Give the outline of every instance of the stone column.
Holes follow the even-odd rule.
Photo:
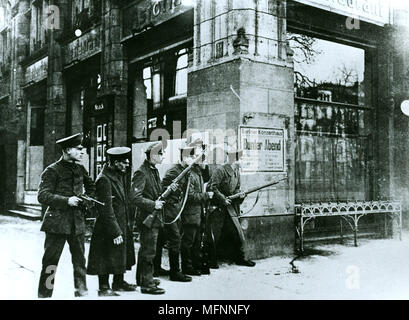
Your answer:
[[[409,147],[408,143],[409,137],[409,117],[403,114],[400,107],[402,102],[409,99],[409,55],[408,51],[409,45],[409,41],[408,37],[409,31],[408,6],[406,3],[406,9],[396,10],[394,16],[394,27],[391,31],[393,35],[390,37],[391,45],[391,51],[393,54],[393,77],[390,90],[392,92],[394,105],[393,112],[391,116],[393,128],[393,139],[391,142],[391,160],[393,170],[390,173],[391,177],[390,186],[390,196],[394,199],[401,200],[403,204],[403,226],[409,226],[409,189],[408,185],[409,175]],[[393,232],[398,232],[397,224],[394,224]]]
[[[127,62],[122,44],[120,43],[121,27],[120,19],[121,15],[119,1],[103,0],[102,31],[102,51],[101,60],[102,88],[103,96],[114,95],[114,119],[112,137],[112,142],[114,146],[127,145],[127,130],[128,126],[127,117],[128,113],[127,98]]]
[[[47,30],[48,36],[48,65],[47,88],[47,103],[45,111],[44,140],[44,165],[45,167],[58,159],[61,155],[61,149],[54,143],[59,139],[66,135],[66,91],[65,84],[63,80],[63,46],[60,41],[63,31],[69,20],[69,0],[50,1],[50,5],[58,6],[60,17],[59,29],[56,28]]]
[[[194,61],[189,73],[187,116],[188,129],[230,131],[234,136],[224,140],[219,133],[210,137],[211,143],[237,145],[239,125],[285,129],[285,153],[284,167],[289,179],[263,193],[259,205],[248,214],[264,216],[257,218],[242,218],[242,225],[248,239],[250,254],[254,257],[261,257],[285,251],[291,251],[293,243],[293,220],[294,200],[294,128],[293,67],[291,50],[287,50],[286,31],[286,1],[272,0],[249,1],[245,0],[230,0],[214,1],[198,0],[194,13]],[[242,175],[242,189],[269,182],[278,177],[281,173],[256,173]],[[254,193],[244,205],[245,210],[250,209],[255,197]]]

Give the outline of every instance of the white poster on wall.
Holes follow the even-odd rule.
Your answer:
[[[242,172],[285,172],[284,159],[284,129],[253,127],[248,127],[240,126],[240,145],[243,150],[242,168]]]

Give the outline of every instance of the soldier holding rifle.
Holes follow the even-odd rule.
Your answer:
[[[189,275],[200,276],[202,273],[207,274],[211,273],[208,268],[204,269],[202,264],[203,254],[201,246],[201,235],[201,227],[205,230],[204,221],[205,207],[208,200],[213,197],[213,192],[205,192],[204,183],[202,172],[204,168],[202,162],[194,164],[190,173],[189,182],[190,180],[188,195],[186,205],[181,215],[182,229],[181,248],[182,270],[183,273]],[[204,146],[202,140],[198,139],[189,144],[189,147],[195,148],[195,156],[201,155]]]
[[[210,190],[214,192],[214,197],[219,207],[218,211],[221,215],[221,223],[213,226],[215,230],[214,235],[215,244],[217,247],[221,234],[233,236],[236,244],[235,248],[234,259],[236,264],[251,267],[255,266],[255,262],[246,259],[244,250],[245,244],[244,234],[238,218],[240,215],[240,205],[243,201],[246,195],[245,193],[240,191],[240,160],[243,154],[242,150],[232,149],[227,151],[228,161],[222,166],[217,168],[213,174],[210,181]],[[213,254],[211,267],[217,268],[217,261],[215,256],[216,252],[209,252]],[[235,193],[240,195],[235,201],[228,198]]]
[[[42,204],[48,206],[41,228],[46,234],[45,239],[41,273],[39,281],[38,298],[44,298],[51,297],[53,292],[55,272],[66,241],[69,244],[74,271],[74,277],[75,297],[87,296],[86,273],[86,261],[84,255],[85,227],[85,215],[80,206],[83,201],[79,196],[83,193],[84,187],[88,194],[93,195],[95,191],[95,185],[83,166],[76,163],[82,161],[83,150],[81,134],[77,134],[61,139],[56,142],[62,149],[63,155],[59,160],[46,168],[42,174],[38,194],[38,201]]]
[[[180,214],[183,209],[183,203],[188,194],[187,188],[189,184],[189,180],[188,176],[190,173],[183,175],[183,172],[192,167],[194,163],[194,148],[188,146],[180,149],[181,153],[181,161],[169,169],[166,173],[162,181],[162,187],[164,191],[176,180],[178,180],[177,189],[168,196],[164,208],[166,223],[165,228],[169,243],[169,253],[170,275],[169,279],[172,281],[187,282],[192,281],[191,277],[181,272],[180,271],[180,260],[181,240],[182,234]]]
[[[158,171],[156,165],[162,163],[163,159],[163,146],[161,142],[157,142],[150,145],[145,152],[146,154],[146,160],[134,174],[132,179],[131,196],[132,202],[138,209],[137,223],[140,231],[140,246],[138,254],[137,268],[136,277],[137,285],[141,286],[141,292],[145,294],[164,294],[165,290],[159,287],[160,280],[153,278],[153,263],[156,252],[156,248],[159,230],[163,226],[160,220],[156,217],[153,218],[149,226],[143,223],[147,217],[153,216],[153,212],[162,210],[165,201],[157,200],[161,194],[161,183]]]
[[[96,191],[97,199],[105,204],[96,206],[98,213],[91,240],[88,262],[87,273],[93,275],[98,275],[99,285],[98,296],[120,296],[116,291],[135,291],[137,286],[127,283],[124,279],[124,273],[135,265],[135,253],[131,221],[131,214],[129,196],[129,187],[127,184],[126,173],[129,166],[129,157],[131,149],[127,147],[115,147],[107,150],[108,163],[103,168],[96,181]],[[109,274],[113,275],[112,290],[109,284]]]

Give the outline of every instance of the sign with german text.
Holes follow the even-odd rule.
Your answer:
[[[98,28],[94,29],[69,43],[68,44],[66,49],[65,64],[66,65],[84,60],[100,52],[101,51],[100,28],[99,26]]]
[[[249,127],[240,126],[240,136],[241,148],[243,149],[242,170],[244,172],[284,172],[284,129]]]
[[[381,0],[294,0],[298,2],[343,15],[380,25],[384,25],[390,23],[390,6],[389,1]]]
[[[47,78],[48,68],[48,56],[45,57],[28,66],[25,73],[25,84],[29,84],[38,82]]]
[[[144,31],[150,28],[160,24],[182,13],[192,9],[192,6],[184,5],[181,0],[160,0],[156,1],[143,1],[131,4],[122,10],[127,13],[123,15],[124,21],[123,26],[123,37],[127,37]]]

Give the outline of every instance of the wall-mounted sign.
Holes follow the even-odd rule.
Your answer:
[[[124,8],[123,12],[127,14],[123,14],[124,21],[123,38],[143,31],[149,27],[152,27],[164,22],[192,8],[192,6],[187,6],[182,4],[182,0],[162,0],[154,1],[148,0],[146,1],[138,2]]]
[[[282,172],[285,170],[284,151],[284,129],[252,127],[248,127],[240,126],[240,138],[241,148],[243,149],[242,172]]]
[[[358,18],[361,20],[380,25],[384,25],[390,23],[390,6],[389,1],[381,0],[296,0],[294,1],[313,6],[325,10],[354,18]]]
[[[75,61],[81,61],[86,59],[100,52],[101,50],[101,42],[100,27],[97,28],[89,32],[84,34],[80,37],[69,43],[66,48],[65,63],[66,65],[70,64]]]
[[[47,56],[42,59],[37,61],[26,68],[25,77],[25,82],[26,84],[38,82],[46,78],[47,78],[48,66],[48,56]]]

